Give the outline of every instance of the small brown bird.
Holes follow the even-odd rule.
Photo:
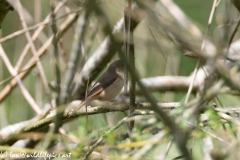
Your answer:
[[[86,102],[93,100],[105,100],[105,101],[114,99],[120,92],[122,90],[124,83],[124,64],[122,60],[119,60],[112,62],[109,66],[106,72],[104,72],[92,87],[90,91],[87,94],[86,98],[84,98],[77,108],[69,114],[69,118],[71,116],[84,105],[86,104]]]

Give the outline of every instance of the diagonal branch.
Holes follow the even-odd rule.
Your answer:
[[[11,64],[7,56],[6,55],[6,54],[1,45],[0,46],[0,56],[3,60],[5,64],[12,76],[14,76],[16,81],[17,82],[20,89],[24,97],[27,101],[29,104],[37,114],[41,114],[42,112],[40,108],[30,94],[23,84],[16,71]]]
[[[25,132],[29,132],[39,130],[48,126],[48,124],[53,123],[55,118],[56,118],[56,110],[54,110],[46,117],[42,118],[42,119],[38,116],[30,120],[11,125],[1,129],[0,132],[0,144],[10,144],[16,141],[16,135],[18,135],[21,133]],[[90,115],[99,114],[104,113],[122,111],[120,112],[127,111],[129,108],[129,104],[124,103],[120,102],[111,102],[97,101],[93,101],[89,104],[92,107],[88,107],[86,112],[86,110],[83,108],[77,111],[75,115],[73,115],[70,120],[67,112],[71,110],[71,108],[77,107],[80,103],[80,101],[75,101],[68,105],[66,110],[65,111],[66,105],[61,106],[57,107],[57,113],[59,114],[64,113],[63,122],[64,123],[68,122],[68,121],[78,117],[81,116],[85,116],[87,111],[89,116]],[[172,102],[166,103],[159,102],[158,107],[164,109],[162,110],[167,110],[177,108],[181,106],[181,103],[176,102]],[[149,103],[143,102],[138,102],[136,106],[136,109],[140,109],[149,110],[151,109],[151,105]]]
[[[38,70],[43,83],[47,96],[52,107],[54,107],[51,102],[51,95],[50,88],[49,88],[47,79],[43,68],[38,55],[37,52],[37,50],[35,46],[31,37],[30,32],[26,32],[25,34],[29,44],[30,44],[30,47],[34,57],[36,61],[37,68]],[[16,0],[16,4],[15,6],[17,10],[20,17],[21,22],[24,29],[27,30],[27,23],[26,23],[23,15],[23,11],[21,3],[19,0]]]
[[[77,13],[73,13],[65,20],[59,28],[59,30],[57,34],[57,38],[61,37],[64,32],[75,22],[78,16],[78,14]],[[0,93],[0,102],[2,102],[16,86],[17,85],[17,81],[14,79],[12,80],[11,80],[10,84],[4,87],[4,88]],[[22,79],[26,77],[27,75],[36,64],[36,62],[35,58],[31,58],[23,68],[24,72],[22,72],[19,74],[19,78]],[[50,46],[52,44],[53,36],[50,36],[49,38],[38,51],[38,56],[39,58],[43,56],[46,52],[47,50]]]

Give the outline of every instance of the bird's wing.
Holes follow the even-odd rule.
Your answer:
[[[87,97],[90,98],[96,95],[101,92],[110,85],[114,83],[116,80],[118,76],[116,76],[118,75],[114,76],[108,72],[105,72],[96,82],[93,86],[92,88],[88,93]]]

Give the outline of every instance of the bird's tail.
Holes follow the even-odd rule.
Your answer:
[[[84,100],[76,107],[75,108],[72,112],[69,113],[68,117],[70,117],[83,106],[86,104],[86,100]]]

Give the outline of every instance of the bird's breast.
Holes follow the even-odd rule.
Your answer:
[[[100,93],[101,100],[111,100],[115,98],[120,92],[122,89],[124,85],[124,82],[122,78],[120,77],[118,77],[115,81],[114,83],[109,86],[104,90]]]

